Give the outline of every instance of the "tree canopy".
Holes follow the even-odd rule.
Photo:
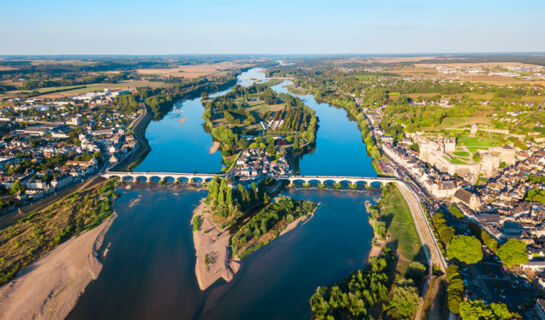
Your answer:
[[[469,264],[473,264],[481,261],[483,257],[483,253],[481,247],[481,242],[477,239],[475,237],[462,235],[455,235],[452,239],[447,251],[449,259],[456,259],[462,262]]]
[[[522,240],[514,239],[509,239],[505,244],[501,245],[498,251],[498,255],[505,266],[510,267],[521,264],[525,264],[529,258],[526,252],[526,244]]]
[[[482,300],[469,300],[461,303],[460,308],[460,315],[463,320],[514,320],[523,319],[520,315],[516,313],[510,312],[505,304],[499,303],[493,303],[488,305]]]
[[[390,301],[388,312],[387,311],[388,315],[394,319],[412,319],[414,314],[417,310],[420,304],[421,300],[418,293],[418,289],[413,285],[411,280],[405,280],[397,284],[393,291],[393,295]]]

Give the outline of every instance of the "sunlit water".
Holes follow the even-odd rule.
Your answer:
[[[311,312],[308,301],[317,286],[330,284],[340,280],[354,270],[364,266],[371,244],[372,230],[368,223],[364,204],[366,200],[377,201],[378,191],[340,191],[313,189],[298,189],[285,194],[298,199],[305,199],[320,202],[314,218],[245,258],[240,271],[230,283],[220,282],[203,292],[199,290],[194,273],[195,257],[190,222],[193,209],[207,192],[163,187],[150,188],[143,186],[124,193],[116,202],[115,207],[118,217],[106,235],[105,243],[110,244],[103,269],[98,279],[90,284],[67,319],[309,319]],[[160,121],[152,123],[146,134],[152,147],[150,154],[136,170],[141,171],[218,172],[222,167],[219,153],[210,155],[207,151],[213,140],[202,128],[200,99],[178,102],[176,108]],[[311,96],[304,96],[305,102],[317,112],[320,122],[314,154],[304,156],[300,163],[302,174],[349,175],[375,176],[355,123],[348,120],[344,111],[325,104],[317,104]],[[241,75],[239,83],[247,85],[248,79],[259,79],[259,70],[253,69]],[[279,85],[275,90],[286,90]],[[185,123],[178,122],[186,116]]]

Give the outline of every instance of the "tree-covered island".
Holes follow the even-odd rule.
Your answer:
[[[271,89],[271,82],[244,87],[237,85],[227,94],[206,101],[203,117],[205,125],[219,146],[226,166],[233,169],[232,176],[248,176],[265,175],[270,173],[283,174],[291,172],[290,159],[295,159],[310,149],[314,145],[318,119],[312,109],[305,105],[303,101],[288,94],[282,93],[278,94]],[[254,158],[261,158],[268,157],[265,161],[256,162]]]
[[[269,243],[311,217],[318,204],[311,201],[298,200],[283,196],[275,197],[277,193],[269,192],[276,183],[267,185],[266,181],[258,182],[235,182],[230,178],[217,178],[208,184],[208,195],[194,211],[193,220],[193,235],[197,257],[196,266],[196,274],[201,291],[205,289],[221,277],[229,282],[239,268],[240,260],[253,252]]]

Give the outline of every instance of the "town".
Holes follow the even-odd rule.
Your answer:
[[[0,124],[2,135],[0,145],[0,181],[2,193],[1,206],[3,210],[37,200],[113,167],[132,153],[139,146],[130,130],[146,115],[146,110],[142,108],[136,112],[122,112],[115,105],[121,96],[131,94],[128,90],[114,91],[107,89],[97,92],[92,92],[58,99],[16,98],[5,99],[0,110]]]
[[[526,279],[535,278],[543,291],[545,287],[545,234],[543,230],[545,220],[545,203],[540,196],[545,188],[543,176],[545,176],[545,149],[541,144],[528,142],[524,150],[508,145],[479,150],[479,162],[467,163],[451,162],[449,154],[457,153],[456,137],[425,137],[424,133],[409,134],[394,146],[392,139],[380,128],[381,114],[380,109],[363,109],[375,139],[382,142],[381,150],[396,170],[395,175],[410,177],[412,188],[421,196],[421,201],[436,211],[443,205],[459,212],[469,221],[475,223],[498,242],[503,243],[510,239],[519,239],[525,242],[528,261],[519,267]],[[485,299],[490,298],[490,290],[480,288],[493,285],[484,283],[472,290],[482,293],[478,296]],[[523,284],[525,279],[518,280],[505,274],[503,279]],[[544,301],[538,298],[536,307],[540,311]],[[471,129],[474,133],[477,129],[474,125]],[[506,299],[505,295],[501,294],[500,299]],[[418,151],[414,150],[418,144]]]

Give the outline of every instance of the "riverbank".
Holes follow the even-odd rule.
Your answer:
[[[27,267],[13,280],[0,288],[0,319],[64,319],[72,309],[87,286],[91,281],[97,278],[102,269],[102,264],[99,257],[98,250],[102,247],[104,236],[112,224],[117,215],[115,213],[106,219],[98,226],[77,237],[71,239],[58,246],[50,252]]]
[[[195,273],[200,290],[204,291],[222,277],[227,282],[231,281],[240,268],[240,260],[232,258],[230,247],[231,234],[225,230],[221,230],[214,222],[211,215],[211,207],[201,200],[200,205],[193,210],[192,222],[197,215],[202,218],[202,223],[199,229],[193,232],[193,238],[196,254],[196,258]]]
[[[285,229],[280,232],[279,237],[284,235],[290,231],[294,229],[300,225],[302,225],[306,223],[312,219],[317,208],[317,206],[313,211],[306,215],[298,218],[286,226]]]

